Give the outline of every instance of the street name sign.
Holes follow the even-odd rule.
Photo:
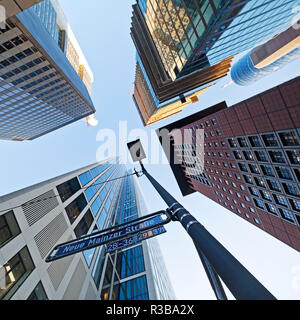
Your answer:
[[[109,243],[117,241],[140,232],[149,230],[166,223],[166,220],[163,219],[161,215],[157,215],[143,221],[135,223],[128,223],[125,227],[119,228],[118,227],[110,228],[114,231],[92,235],[81,239],[78,239],[61,244],[57,246],[51,251],[50,255],[46,258],[46,262],[50,262],[79,252]]]
[[[106,252],[112,252],[117,250],[126,248],[127,247],[138,243],[139,242],[155,237],[164,233],[166,233],[166,229],[162,226],[160,226],[147,231],[144,231],[136,235],[128,237],[129,238],[122,239],[115,242],[109,243],[106,248]]]

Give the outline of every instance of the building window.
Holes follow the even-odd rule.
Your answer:
[[[294,200],[290,199],[290,202],[294,210],[299,211],[300,213],[300,201],[298,200]]]
[[[280,167],[276,167],[276,171],[279,177],[280,178],[282,179],[293,180],[292,174],[291,173],[289,169],[288,168]]]
[[[94,197],[97,192],[97,189],[95,185],[91,185],[90,187],[85,190],[85,194],[89,202],[90,201],[91,201],[93,197]]]
[[[295,222],[293,214],[288,210],[284,209],[280,209],[282,208],[279,209],[282,217],[284,219],[291,222]]]
[[[253,184],[253,181],[252,176],[248,175],[243,175],[244,178],[246,183],[251,184]]]
[[[259,199],[254,199],[254,201],[255,205],[259,208],[264,209],[264,205],[262,201]]]
[[[233,152],[235,159],[239,160],[243,160],[242,155],[240,151],[233,151]]]
[[[123,279],[145,271],[144,259],[142,246],[139,246],[122,252],[118,254],[117,261],[117,270],[121,280],[122,279]]]
[[[274,134],[265,134],[267,135],[262,135],[263,140],[267,148],[268,147],[274,147],[278,146],[278,143]]]
[[[9,212],[4,214],[0,216],[0,247],[4,245],[15,237],[21,232],[19,226],[17,222],[14,214],[13,211],[9,211]]]
[[[265,200],[272,201],[272,198],[270,193],[266,191],[260,191],[262,196]]]
[[[250,171],[255,174],[260,174],[260,172],[258,166],[253,164],[249,164]]]
[[[267,180],[267,184],[268,183],[270,189],[274,191],[281,192],[281,189],[279,183],[275,181],[271,180]]]
[[[270,151],[269,153],[271,158],[273,162],[278,163],[285,163],[285,160],[283,155],[282,152],[278,151]]]
[[[239,138],[237,139],[240,146],[240,147],[244,148],[242,147],[248,147],[248,145],[246,139],[247,138]]]
[[[240,170],[244,172],[248,172],[248,170],[246,164],[242,163],[238,163]]]
[[[48,300],[48,298],[46,294],[45,290],[42,284],[42,282],[39,282],[33,291],[30,295],[27,300]]]
[[[248,202],[250,202],[250,198],[247,196],[245,196],[245,200]]]
[[[84,216],[80,221],[76,227],[75,226],[74,232],[77,238],[79,238],[87,234],[93,222],[93,217],[90,210],[88,210]]]
[[[216,130],[216,134],[219,136],[223,135],[222,134],[220,130]]]
[[[300,170],[296,169],[294,169],[294,172],[296,176],[298,181],[300,182]]]
[[[251,207],[249,207],[250,212],[254,214],[255,212],[255,210]]]
[[[87,205],[87,202],[85,198],[84,194],[82,194],[78,197],[65,208],[66,211],[71,224],[75,223],[74,222]]]
[[[262,171],[264,174],[264,175],[268,176],[273,177],[275,176],[273,171],[272,167],[263,165],[261,167]]]
[[[229,140],[228,138],[228,142],[230,146],[230,147],[235,148],[237,147],[237,144],[234,138],[230,138]]]
[[[116,289],[119,293],[119,297],[115,300],[149,300],[148,290],[147,285],[147,281],[146,276],[143,276],[124,282],[116,286],[120,286],[120,290]]]
[[[213,125],[216,125],[217,123],[218,122],[214,119],[211,120],[211,121]]]
[[[268,211],[269,212],[273,214],[277,215],[277,208],[272,204],[266,203],[266,207]]]
[[[254,161],[254,159],[253,155],[251,151],[244,151],[243,153],[246,160],[250,161]]]
[[[250,136],[249,139],[250,143],[252,147],[261,147],[261,144],[258,136]]]
[[[292,151],[287,151],[287,154],[292,164],[294,164],[299,165],[300,163],[300,152],[296,150]]]
[[[268,162],[268,160],[264,151],[255,151],[255,154],[258,161],[264,162]]]
[[[274,195],[274,198],[277,204],[284,206],[286,206],[287,208],[288,204],[286,198],[283,196],[278,195]]]
[[[35,267],[27,247],[25,247],[19,252],[4,265],[5,273],[5,287],[0,289],[0,299],[10,299],[17,289],[22,285],[29,275],[34,269]]]
[[[298,188],[294,185],[283,183],[283,186],[287,194],[291,195],[292,196],[300,197],[300,194]]]
[[[260,224],[259,220],[255,218],[254,219],[254,220],[256,224]]]
[[[93,179],[91,175],[90,171],[88,171],[84,173],[79,176],[79,180],[80,180],[82,186],[85,186],[86,185]]]
[[[96,260],[94,264],[92,275],[93,278],[97,289],[99,289],[100,283],[101,278],[105,260],[105,246],[101,246],[98,253]]]
[[[282,142],[283,146],[295,146],[299,145],[299,141],[295,133],[293,132],[286,132],[282,133],[279,133],[280,138]]]
[[[98,226],[100,230],[104,229],[105,224],[107,216],[107,214],[105,208],[103,208],[99,217],[97,221]]]
[[[257,189],[253,187],[249,187],[250,193],[255,196],[259,197],[259,193],[258,189]]]
[[[62,202],[64,202],[74,195],[75,193],[81,189],[78,179],[76,177],[58,186],[57,187],[58,192]]]

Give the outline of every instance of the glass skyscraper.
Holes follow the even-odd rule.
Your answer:
[[[93,76],[69,25],[55,0],[44,0],[36,5],[11,17],[6,20],[6,28],[0,31],[0,139],[17,141],[32,140],[95,113],[95,109],[89,93]]]
[[[156,238],[151,239],[111,253],[106,253],[106,246],[97,247],[47,264],[45,259],[55,245],[73,239],[122,223],[129,222],[147,213],[143,197],[136,179],[126,167],[118,163],[118,159],[111,159],[69,173],[22,190],[0,197],[0,265],[4,266],[1,279],[0,299],[23,300],[27,299],[72,300],[127,300],[174,299],[174,295]]]
[[[200,40],[196,45],[194,51],[181,74],[184,75],[195,70],[203,65],[203,60],[202,56],[205,55],[210,65],[213,65],[229,57],[233,56],[250,49],[274,36],[291,25],[295,14],[294,7],[300,4],[299,0],[272,0],[268,1],[262,0],[242,0],[238,1],[226,0],[217,0],[219,11],[212,19],[211,27],[205,32]],[[213,2],[211,1],[202,1],[205,2]]]

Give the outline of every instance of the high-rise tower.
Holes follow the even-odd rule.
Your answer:
[[[28,9],[10,17],[6,21],[5,29],[0,29],[0,139],[17,141],[32,140],[52,131],[95,113],[95,109],[89,93],[93,79],[93,75],[74,35],[58,4],[55,0],[45,0]]]
[[[106,253],[105,245],[49,263],[45,263],[45,258],[56,244],[81,237],[92,232],[130,221],[147,213],[142,195],[135,177],[113,158],[69,173],[10,194],[0,197],[0,251],[1,279],[0,299],[24,300],[29,299],[69,300],[88,299],[119,300],[173,299],[174,295],[156,238],[150,239],[118,251]]]
[[[172,130],[179,129],[181,139],[176,140],[176,135],[170,144],[162,144],[166,152],[171,143],[171,152],[168,156],[171,167],[183,194],[187,195],[197,191],[218,203],[235,214],[299,251],[300,245],[300,139],[299,131],[300,125],[300,76],[230,107],[224,102],[170,124],[161,129],[167,129],[164,134],[160,131],[165,139]],[[184,139],[184,133],[188,139]]]
[[[135,87],[133,97],[143,121],[144,125],[148,125],[177,113],[189,104],[198,101],[198,97],[219,79],[227,75],[230,69],[232,59],[235,55],[250,49],[267,40],[291,26],[294,20],[296,13],[294,9],[298,2],[293,0],[286,1],[278,0],[265,1],[261,0],[208,0],[204,1],[196,0],[138,0],[133,9],[131,35],[138,53],[137,57]]]

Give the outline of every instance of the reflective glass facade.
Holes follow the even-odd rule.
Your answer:
[[[10,199],[14,199],[20,208],[18,214],[13,210],[5,212],[0,216],[0,252],[0,262],[6,262],[6,274],[0,274],[2,283],[4,275],[7,286],[0,290],[0,299],[18,299],[81,300],[97,299],[110,300],[173,299],[174,296],[159,248],[154,239],[138,242],[107,254],[105,245],[81,252],[66,258],[49,263],[44,261],[55,245],[72,239],[78,239],[84,236],[122,223],[126,223],[149,213],[145,207],[136,178],[115,158],[95,164],[2,197],[0,201],[0,210],[9,206]],[[20,244],[26,247],[26,261],[22,262],[24,250],[20,252]],[[11,250],[6,250],[8,244]],[[32,261],[28,257],[32,257]]]
[[[22,12],[6,21],[6,28],[0,31],[0,113],[0,139],[19,141],[31,140],[90,115],[96,112],[87,89],[59,46],[52,38],[51,34],[54,24],[52,8],[42,1],[36,9],[31,8]]]
[[[251,49],[256,45],[270,38],[280,31],[283,26],[290,25],[295,14],[294,7],[300,2],[293,0],[248,0],[244,1],[220,0],[139,0],[138,3],[144,15],[150,32],[166,69],[173,80],[205,67],[216,64],[243,51]]]
[[[244,51],[251,49],[257,45],[271,38],[287,26],[291,26],[292,18],[295,14],[293,8],[298,4],[298,1],[292,0],[274,0],[270,1],[260,0],[252,0],[248,1],[239,1],[242,3],[246,3],[238,14],[237,16],[230,18],[230,23],[228,26],[228,21],[224,21],[222,26],[222,19],[219,24],[214,28],[206,43],[205,49],[210,64],[214,64],[229,56],[233,56]],[[234,11],[236,9],[236,5],[232,5],[228,10]]]
[[[58,37],[57,18],[57,14],[50,0],[44,0],[31,8],[29,9],[36,13],[47,30],[53,39],[57,42],[58,42]]]
[[[224,1],[217,0],[205,1],[181,0],[140,0],[138,3],[144,15],[150,32],[158,50],[165,67],[172,79],[175,80],[177,76],[193,53],[198,43],[214,20],[218,11],[223,8]],[[207,61],[201,66],[204,67]]]

